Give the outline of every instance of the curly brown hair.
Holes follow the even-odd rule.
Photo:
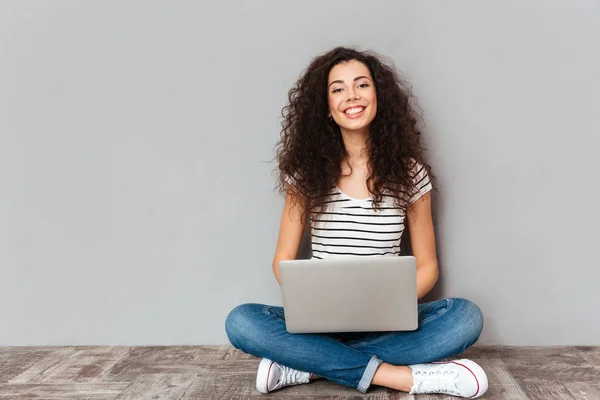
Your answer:
[[[321,211],[326,207],[326,201],[341,176],[341,163],[348,155],[343,142],[339,126],[328,117],[328,76],[331,69],[340,63],[356,60],[367,66],[372,76],[377,98],[377,113],[370,126],[367,142],[368,161],[371,172],[367,179],[368,187],[373,187],[373,209],[379,209],[384,194],[393,198],[397,206],[406,211],[408,201],[414,193],[412,170],[416,161],[423,165],[432,180],[431,167],[423,161],[415,100],[409,83],[401,77],[391,61],[387,63],[382,61],[383,57],[372,51],[361,51],[351,48],[337,47],[311,60],[312,61],[288,93],[289,104],[282,108],[282,131],[276,147],[279,173],[276,187],[281,194],[291,193],[295,205],[299,199],[297,194],[301,195],[304,204],[303,217],[308,210]]]

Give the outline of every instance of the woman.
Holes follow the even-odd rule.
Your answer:
[[[289,103],[283,110],[284,121],[277,154],[280,172],[278,186],[286,197],[273,264],[274,275],[279,283],[279,261],[296,258],[307,219],[310,225],[314,258],[373,256],[398,256],[403,229],[408,225],[413,253],[417,261],[417,289],[419,300],[432,289],[439,277],[431,210],[432,171],[422,158],[416,115],[412,107],[410,92],[393,67],[382,62],[376,54],[338,47],[314,59],[289,94]],[[416,331],[396,332],[369,332],[330,334],[291,334],[286,331],[283,307],[255,304],[243,304],[231,311],[226,320],[226,332],[233,346],[247,353],[263,358],[259,366],[256,385],[260,392],[267,393],[285,386],[306,383],[321,378],[356,388],[365,394],[371,383],[411,393],[440,393],[472,398],[480,397],[488,387],[486,373],[475,362],[465,359],[448,362],[434,362],[462,352],[477,340],[482,330],[483,318],[479,308],[468,299],[452,298],[419,305],[419,327]]]

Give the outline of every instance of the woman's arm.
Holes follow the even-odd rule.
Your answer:
[[[431,211],[431,193],[427,193],[420,198],[408,207],[408,222],[412,251],[417,261],[417,294],[419,299],[425,296],[434,286],[438,278],[438,265],[436,253],[435,237]]]
[[[278,283],[280,283],[279,272],[279,262],[283,260],[291,260],[296,259],[299,249],[304,229],[305,222],[302,218],[302,210],[304,203],[300,195],[290,189],[286,195],[286,199],[280,225],[277,245],[272,265],[273,272]],[[294,196],[298,197],[296,204],[291,204]]]

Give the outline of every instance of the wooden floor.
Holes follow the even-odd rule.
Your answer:
[[[229,346],[198,346],[194,347],[171,346],[167,347],[0,347],[0,399],[236,399],[328,399],[453,399],[449,396],[435,395],[413,396],[373,385],[367,394],[325,380],[285,388],[268,395],[262,395],[255,390],[255,375],[259,359],[245,354]],[[578,399],[600,400],[600,347],[475,347],[460,356],[473,359],[481,365],[488,374],[490,387],[483,399]]]

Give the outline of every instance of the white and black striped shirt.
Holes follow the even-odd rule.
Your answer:
[[[344,193],[336,186],[327,200],[327,209],[322,212],[311,212],[311,236],[313,259],[320,259],[349,256],[397,256],[400,252],[401,237],[405,227],[405,212],[396,205],[393,198],[384,195],[380,210],[373,210],[372,205],[372,198],[366,199],[355,199]],[[410,205],[433,188],[426,170],[422,165],[417,163],[413,170],[415,193],[409,201]]]

